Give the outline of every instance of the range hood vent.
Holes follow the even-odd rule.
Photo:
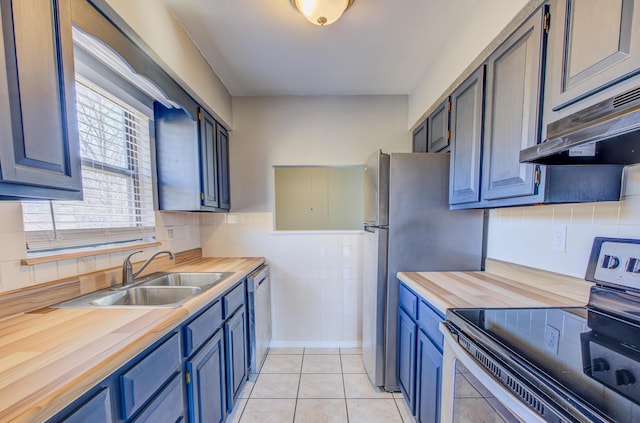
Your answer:
[[[552,123],[547,126],[547,140],[520,152],[520,161],[550,165],[595,164],[620,164],[624,165],[640,163],[640,87],[639,87],[589,107]]]

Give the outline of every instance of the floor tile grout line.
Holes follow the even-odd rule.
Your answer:
[[[340,364],[341,372],[341,376],[343,388],[344,402],[345,412],[347,423],[349,423],[349,412],[348,408],[346,390],[346,386],[344,378],[344,370],[342,362],[342,352],[343,351],[339,350]]]

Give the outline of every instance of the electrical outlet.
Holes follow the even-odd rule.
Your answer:
[[[546,349],[556,355],[558,355],[559,344],[560,330],[550,325],[546,325],[544,344]]]
[[[554,225],[552,233],[552,250],[562,252],[566,251],[566,247],[567,229],[566,225]]]
[[[173,240],[175,239],[174,232],[174,228],[169,226],[167,227],[166,228],[166,236],[167,240]]]

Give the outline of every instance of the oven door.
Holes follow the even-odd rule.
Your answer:
[[[442,370],[441,423],[525,422],[545,422],[542,418],[530,409],[494,379],[492,375],[482,368],[475,359],[461,347],[445,325],[441,324],[441,330],[444,336],[443,366]]]

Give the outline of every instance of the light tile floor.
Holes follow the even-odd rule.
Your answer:
[[[227,420],[230,423],[409,423],[414,421],[402,396],[381,391],[370,383],[363,366],[361,350],[356,348],[343,349],[293,348],[271,349],[256,382],[247,381],[234,410]]]

